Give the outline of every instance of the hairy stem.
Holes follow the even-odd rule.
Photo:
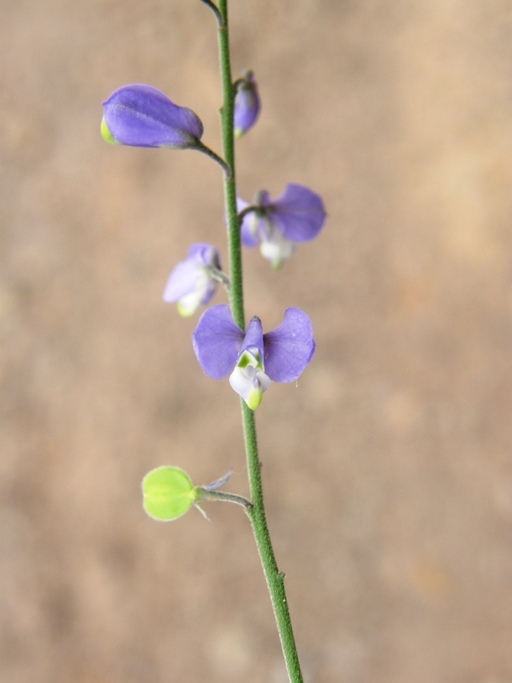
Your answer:
[[[252,501],[252,508],[246,510],[251,522],[273,607],[280,639],[289,679],[291,683],[302,683],[303,679],[295,641],[285,588],[284,581],[285,575],[278,568],[270,536],[265,512],[261,474],[261,469],[258,452],[256,429],[254,414],[242,401],[245,441]]]
[[[252,506],[246,510],[251,522],[273,607],[282,648],[290,683],[302,683],[303,680],[284,585],[284,574],[279,571],[275,557],[266,518],[254,415],[242,400],[242,413]],[[224,179],[225,206],[228,225],[230,274],[231,274],[230,302],[234,321],[245,330],[245,321],[242,264],[240,228],[240,220],[237,212],[234,137],[234,103],[235,91],[232,80],[230,59],[227,0],[219,0],[218,7],[222,18],[218,30],[222,85],[223,90],[222,125],[224,160],[231,171]]]
[[[226,174],[224,181],[224,189],[226,216],[228,225],[229,245],[229,261],[231,285],[230,296],[231,309],[235,323],[245,330],[245,321],[240,228],[237,207],[234,138],[234,101],[235,91],[233,87],[231,71],[228,25],[227,0],[221,0],[218,7],[222,17],[222,22],[219,26],[218,33],[223,99],[222,114],[222,131],[224,160],[231,171],[231,175]]]

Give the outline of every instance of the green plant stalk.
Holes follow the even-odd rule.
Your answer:
[[[245,443],[251,493],[252,508],[247,510],[251,522],[266,580],[271,599],[289,679],[290,683],[303,683],[303,679],[284,584],[285,574],[278,569],[267,523],[264,504],[260,460],[259,460],[254,412],[242,401]]]
[[[245,444],[252,506],[247,508],[271,599],[290,683],[302,683],[303,681],[284,584],[284,574],[278,569],[266,519],[254,412],[241,400]],[[231,279],[230,300],[233,317],[236,324],[245,330],[245,322],[240,223],[237,210],[234,138],[234,90],[231,70],[229,41],[227,0],[219,0],[218,6],[220,17],[218,32],[222,86],[223,90],[222,129],[224,160],[231,170],[231,174],[225,174],[224,184],[225,206],[228,225],[230,278]]]
[[[224,180],[224,192],[226,216],[228,225],[229,245],[229,262],[231,286],[230,291],[230,301],[233,318],[236,324],[245,330],[245,320],[243,282],[241,251],[241,234],[237,208],[234,131],[234,98],[235,94],[231,71],[228,21],[227,0],[219,0],[219,11],[221,18],[218,29],[219,54],[223,95],[223,104],[221,112],[222,133],[224,160],[231,171],[230,175],[226,174]]]

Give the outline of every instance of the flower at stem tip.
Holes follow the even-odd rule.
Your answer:
[[[236,81],[234,85],[235,90],[234,113],[234,133],[237,138],[241,137],[251,129],[255,124],[258,118],[261,106],[257,87],[252,71],[246,71],[243,77]]]
[[[189,109],[174,104],[165,94],[153,87],[142,84],[133,84],[119,88],[103,103],[104,115],[101,124],[101,133],[106,142],[140,147],[184,149],[201,148],[200,139],[203,133],[203,124],[197,115]]]
[[[281,383],[293,382],[300,376],[312,359],[315,349],[311,319],[299,308],[288,308],[285,312],[283,323],[271,332],[263,333],[261,320],[257,317],[252,318],[245,333],[234,321],[228,305],[217,305],[206,310],[202,315],[193,334],[193,348],[204,373],[213,379],[222,379],[228,376],[231,386],[242,398],[250,409],[254,410],[260,405],[263,393],[269,388],[271,380]]]
[[[220,279],[224,279],[221,269],[220,254],[216,247],[210,244],[202,243],[195,243],[190,246],[187,258],[176,265],[169,277],[164,291],[163,298],[165,302],[170,303],[177,302],[177,308],[180,315],[186,317],[193,315],[201,305],[207,304],[215,294],[218,288]]]
[[[289,183],[279,197],[272,201],[268,192],[263,190],[257,194],[252,205],[239,198],[237,201],[239,213],[242,217],[241,230],[242,243],[247,247],[251,248],[259,244],[262,255],[277,269],[294,254],[296,243],[311,241],[318,235],[324,224],[326,216],[323,201],[320,196],[308,188],[298,184]]]

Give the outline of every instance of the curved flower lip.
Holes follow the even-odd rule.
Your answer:
[[[119,88],[103,103],[104,113],[102,124],[102,133],[107,141],[133,146],[154,148],[165,147],[177,149],[195,148],[203,134],[203,124],[196,114],[189,109],[176,105],[162,92],[151,86],[140,84],[133,84]]]
[[[245,350],[257,349],[261,356],[265,372],[271,380],[281,383],[292,382],[299,377],[310,362],[315,352],[312,324],[309,318],[300,308],[289,308],[285,311],[284,320],[275,330],[262,335],[261,319],[254,317],[250,322],[246,333],[234,323],[230,309],[227,305],[217,305],[208,309],[203,313],[193,334],[193,347],[199,362],[205,374],[215,379],[222,379],[232,372],[240,357]]]
[[[240,137],[249,131],[255,124],[259,116],[261,105],[257,86],[252,71],[248,71],[240,80],[235,83],[236,89],[234,108],[234,131],[236,137]]]
[[[245,351],[241,356],[237,365],[229,377],[229,383],[233,390],[240,395],[250,409],[254,410],[258,408],[262,401],[263,395],[269,388],[271,380],[260,367],[261,363],[259,357],[252,355],[250,351]]]

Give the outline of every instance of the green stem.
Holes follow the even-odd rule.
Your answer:
[[[285,574],[278,569],[266,519],[261,476],[261,468],[258,451],[254,412],[242,401],[245,440],[252,504],[252,508],[246,510],[251,522],[273,607],[282,648],[290,683],[303,683],[303,679],[286,595],[284,580]]]
[[[227,177],[230,177],[232,173],[231,168],[221,157],[203,143],[201,141],[197,140],[196,144],[192,148],[205,154],[217,162],[223,169]]]
[[[231,171],[231,175],[226,174],[224,182],[225,207],[229,238],[229,261],[231,285],[230,296],[231,309],[235,323],[245,330],[245,321],[242,264],[241,251],[241,234],[237,208],[235,167],[234,130],[234,100],[235,92],[233,87],[231,71],[228,23],[227,0],[219,0],[219,11],[223,19],[218,28],[218,37],[223,95],[222,120],[222,131],[224,160]]]
[[[246,510],[251,522],[262,565],[270,595],[290,683],[302,683],[303,681],[284,585],[284,575],[278,568],[266,519],[254,413],[241,400],[245,442],[252,506]],[[231,309],[235,323],[245,330],[245,322],[242,265],[240,220],[237,212],[234,136],[234,102],[235,92],[232,79],[230,59],[227,0],[219,0],[218,7],[222,20],[219,24],[218,33],[222,83],[223,91],[222,128],[224,159],[232,174],[225,174],[224,183],[225,206],[228,225],[230,277],[231,281],[230,296]]]
[[[248,511],[252,508],[252,502],[240,495],[221,491],[208,491],[203,488],[199,488],[199,501],[222,501],[237,504],[243,507]]]
[[[223,23],[222,22],[222,17],[216,5],[210,0],[202,0],[202,2],[208,6],[214,13],[216,17],[219,24]]]

